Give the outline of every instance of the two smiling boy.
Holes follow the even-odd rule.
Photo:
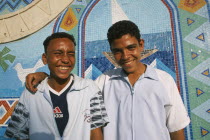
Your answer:
[[[120,21],[112,25],[109,29],[107,35],[111,50],[117,62],[122,67],[107,72],[98,77],[95,82],[99,87],[102,93],[109,120],[109,124],[103,129],[104,140],[138,140],[140,139],[145,140],[184,140],[184,133],[183,129],[190,123],[190,120],[183,103],[176,84],[171,76],[167,73],[161,70],[153,68],[150,66],[140,62],[140,55],[144,48],[144,40],[140,37],[140,31],[134,22],[124,20],[126,21]],[[26,83],[27,88],[34,92],[37,90],[34,86],[46,77],[46,74],[42,73],[35,73],[27,76]]]

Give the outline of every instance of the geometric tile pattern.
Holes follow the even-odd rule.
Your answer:
[[[181,9],[179,9],[181,13],[180,15],[180,19],[183,19],[180,21],[182,29],[182,34],[184,38],[191,33],[192,33],[192,31],[198,32],[199,31],[194,31],[206,22],[208,21],[207,18],[202,16],[203,15],[199,15],[186,11],[185,11]],[[202,32],[201,30],[200,32]]]
[[[193,19],[187,18],[187,22],[188,26],[189,26],[195,22]]]
[[[208,51],[210,51],[210,46],[208,45],[209,41],[208,38],[210,38],[209,31],[210,27],[210,23],[208,22],[206,22],[203,24],[185,37],[184,40],[190,43],[195,45],[200,48],[204,49]]]
[[[195,16],[198,15],[203,17],[207,19],[209,18],[209,13],[207,12],[209,8],[209,7],[205,5],[205,6],[202,7],[194,13],[193,13]],[[206,4],[209,5],[209,2]]]
[[[96,67],[99,71],[103,73],[108,70],[111,69],[115,68],[114,67],[114,65],[105,57],[98,57],[96,58],[89,58],[85,59],[85,70],[86,72],[88,68],[92,68],[90,67],[92,64],[92,67]],[[98,77],[94,76],[95,78],[93,80]]]
[[[205,92],[198,88],[196,88],[196,91],[197,97],[205,93]]]
[[[198,54],[195,52],[191,52],[192,60],[196,58],[197,56],[198,58]]]
[[[189,92],[187,102],[188,100],[188,107],[189,113],[191,117],[190,132],[190,136],[189,140],[193,139],[198,140],[209,140],[210,138],[209,132],[210,120],[209,110],[210,108],[210,76],[209,72],[210,66],[210,57],[209,53],[210,49],[210,29],[209,8],[209,4],[204,0],[198,0],[194,1],[188,0],[181,0],[178,4],[180,15],[180,24],[182,31],[183,41],[184,55],[185,61],[184,61],[186,68],[186,72],[187,88]]]
[[[210,123],[210,114],[208,112],[210,109],[210,99],[208,100],[197,107],[192,110],[192,114],[193,113],[199,117],[203,119],[209,123]]]
[[[201,136],[203,137],[209,134],[210,133],[209,130],[206,129],[202,127],[200,128],[201,130]]]
[[[189,12],[193,13],[200,9],[201,8],[206,4],[205,0],[180,0],[178,7],[181,9],[185,10]]]
[[[7,123],[12,113],[14,108],[18,101],[18,99],[1,99],[0,102],[0,126],[7,126]]]
[[[103,73],[97,68],[97,67],[92,64],[91,64],[85,72],[85,78],[89,79],[93,79],[94,80]]]
[[[202,72],[202,75],[209,77],[210,77],[209,68],[207,69],[206,70]]]
[[[189,70],[188,75],[196,79],[197,80],[198,80],[203,83],[209,86],[210,86],[210,75],[209,71],[210,67],[210,58],[208,58],[208,59],[204,61],[200,64],[198,65],[190,71]]]
[[[26,6],[32,2],[34,0],[2,0],[0,3],[0,15],[7,14],[11,12],[14,12]]]

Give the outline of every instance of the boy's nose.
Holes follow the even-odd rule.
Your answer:
[[[69,61],[68,55],[64,54],[62,57],[62,59],[61,59],[63,63],[68,63]]]
[[[127,59],[128,57],[128,53],[125,49],[122,54],[122,59]]]

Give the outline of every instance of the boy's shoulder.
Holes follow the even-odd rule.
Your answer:
[[[154,68],[154,69],[156,72],[160,80],[161,79],[168,80],[166,79],[171,80],[174,78],[169,74],[169,73],[165,71],[160,69]]]
[[[176,85],[175,79],[167,72],[163,70],[155,68],[154,69],[160,82],[164,84],[166,88],[167,87],[171,87],[172,85]]]
[[[123,68],[115,68],[117,69],[113,69],[106,72],[102,74],[94,81],[100,89],[101,90],[103,90],[104,84],[105,86],[108,82],[109,84],[109,82],[112,78],[113,77],[119,77],[121,75],[122,69]]]
[[[115,68],[117,69],[112,69],[108,71],[107,71],[100,75],[97,79],[110,79],[108,78],[115,76],[113,77],[118,76],[120,76],[122,71],[122,68]]]
[[[83,78],[78,76],[74,74],[73,73],[74,80],[76,83],[87,84],[89,84],[94,83],[92,79]]]
[[[73,73],[74,79],[74,85],[73,83],[74,88],[78,89],[82,89],[87,87],[91,87],[95,86],[96,88],[96,86],[95,82],[91,79],[83,78],[78,76],[74,74]]]
[[[47,83],[48,79],[48,77],[47,77],[38,85],[37,89],[38,89],[36,93],[36,94],[40,92],[44,92],[48,85]],[[30,92],[29,90],[28,92]]]

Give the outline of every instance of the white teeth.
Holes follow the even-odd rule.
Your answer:
[[[133,62],[131,61],[129,62],[123,63],[125,64],[129,64]]]
[[[66,70],[70,68],[69,67],[58,67],[62,70]]]

